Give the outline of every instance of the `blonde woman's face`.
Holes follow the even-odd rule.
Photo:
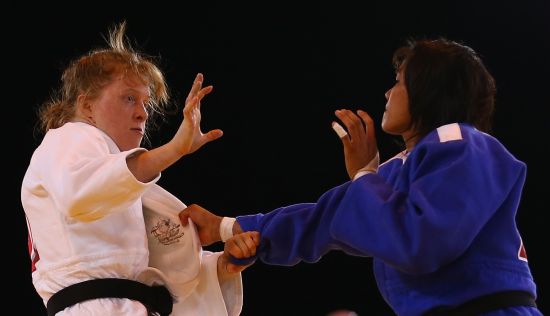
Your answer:
[[[142,140],[145,132],[145,124],[148,117],[147,109],[146,105],[150,97],[149,87],[135,78],[125,76],[117,78],[104,87],[97,99],[93,100],[91,104],[91,117],[95,126],[103,131],[111,137],[117,145],[121,151],[132,149],[140,146]]]

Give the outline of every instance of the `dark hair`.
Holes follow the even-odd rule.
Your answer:
[[[491,127],[496,89],[494,80],[474,50],[467,46],[443,38],[434,40],[409,40],[406,46],[400,48],[394,53],[393,62],[396,71],[404,70],[404,76],[409,98],[409,109],[413,126],[421,137],[438,127],[447,124],[457,122],[469,123],[481,131],[489,132]]]

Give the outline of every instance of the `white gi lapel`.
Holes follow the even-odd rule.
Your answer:
[[[195,288],[199,281],[199,275],[201,264],[202,250],[194,224],[190,221],[188,225],[183,228],[177,214],[187,206],[167,191],[155,184],[148,189],[142,197],[146,232],[148,236],[149,254],[149,271],[145,271],[140,278],[148,279],[147,283],[160,281],[154,279],[159,276],[178,301],[185,299]]]

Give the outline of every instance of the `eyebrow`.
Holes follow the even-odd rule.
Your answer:
[[[129,87],[126,88],[121,91],[124,93],[132,92],[141,95],[143,95],[143,92],[139,90]],[[148,90],[146,95],[148,99],[151,98],[151,92]]]

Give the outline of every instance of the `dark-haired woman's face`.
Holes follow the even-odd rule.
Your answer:
[[[385,94],[387,101],[382,121],[382,129],[389,134],[402,136],[406,139],[413,134],[411,130],[411,119],[409,109],[409,102],[407,89],[405,84],[404,71],[400,70],[396,76],[396,81],[393,87],[390,88]]]

